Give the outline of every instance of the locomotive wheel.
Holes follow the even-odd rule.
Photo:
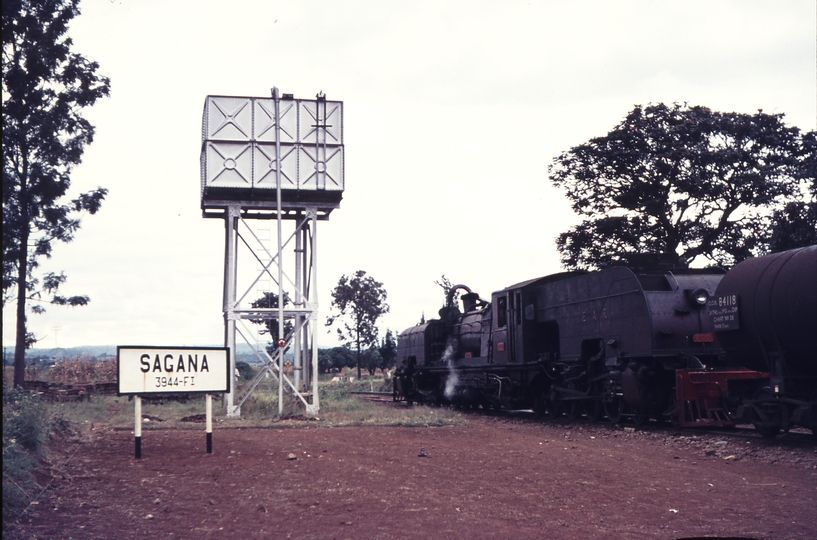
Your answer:
[[[596,399],[592,399],[584,402],[583,406],[584,412],[589,422],[594,422],[598,421],[601,417],[603,413],[603,409],[601,401]]]
[[[563,403],[563,408],[566,416],[568,420],[573,421],[577,420],[581,415],[582,411],[581,404],[577,401],[574,400]]]
[[[642,407],[634,408],[633,415],[633,421],[636,426],[642,426],[649,421],[649,415],[646,408]]]
[[[817,439],[817,390],[812,394],[811,399],[811,428],[812,433]]]
[[[777,402],[772,391],[769,387],[764,387],[755,392],[754,399],[759,402],[753,406],[757,409],[761,409],[766,416],[772,418],[772,420],[759,424],[760,419],[752,423],[757,431],[763,438],[774,438],[780,431],[782,427],[778,421],[776,424],[775,420],[779,420],[781,404]]]
[[[562,410],[562,402],[559,400],[545,399],[546,407],[546,414],[547,418],[551,419],[555,419],[561,416]]]
[[[677,407],[677,396],[674,388],[669,400],[668,409],[667,409],[670,422],[673,428],[681,428],[680,414],[682,414],[682,410],[677,412],[675,410]]]
[[[604,410],[607,417],[610,422],[614,424],[617,424],[621,422],[623,418],[624,408],[624,401],[620,398],[615,398],[612,402],[608,403],[604,403]]]
[[[534,398],[533,403],[533,409],[534,413],[537,418],[541,418],[545,416],[546,410],[546,398],[540,394]]]

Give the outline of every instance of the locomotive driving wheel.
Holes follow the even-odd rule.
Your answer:
[[[573,421],[577,420],[581,415],[582,411],[581,402],[574,400],[564,402],[563,407],[566,416],[568,420]]]
[[[601,401],[597,399],[589,399],[584,402],[583,406],[584,412],[589,422],[594,422],[598,421],[601,417],[603,413],[603,407]]]
[[[546,398],[540,393],[534,397],[533,402],[533,409],[534,413],[537,418],[541,418],[545,415],[546,409]]]
[[[548,419],[556,419],[561,415],[562,411],[562,402],[557,398],[555,399],[545,398],[545,414]]]
[[[614,424],[618,424],[622,421],[624,414],[624,404],[623,399],[619,397],[615,397],[610,403],[604,402],[604,412],[610,422]]]
[[[533,403],[534,412],[537,417],[551,419],[557,418],[561,415],[562,409],[562,402],[556,397],[551,398],[550,390],[542,389],[536,393]]]
[[[649,414],[646,407],[638,407],[633,410],[633,423],[637,426],[641,426],[645,424],[649,419]]]

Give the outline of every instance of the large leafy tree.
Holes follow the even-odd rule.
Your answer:
[[[3,63],[2,68],[3,165],[3,305],[16,300],[16,336],[14,381],[19,387],[24,381],[24,350],[37,340],[27,331],[26,308],[30,304],[33,312],[43,312],[42,302],[63,305],[86,305],[89,300],[87,296],[60,296],[57,290],[67,277],[63,273],[47,273],[40,279],[33,276],[40,257],[50,257],[54,241],[70,242],[80,226],[80,217],[85,213],[96,213],[108,191],[101,188],[81,194],[69,201],[62,201],[69,188],[72,168],[80,162],[85,146],[93,141],[94,127],[81,116],[81,111],[109,93],[110,80],[97,74],[97,64],[72,51],[72,41],[67,35],[68,23],[79,14],[78,0],[2,0]]]
[[[788,202],[782,209],[776,209],[773,216],[773,222],[769,246],[771,251],[780,251],[817,244],[817,132],[812,131],[803,135],[802,142],[802,149],[799,166],[798,175],[801,182],[801,199]]]
[[[786,205],[800,198],[804,155],[809,151],[797,128],[785,125],[782,114],[747,114],[715,112],[700,106],[654,104],[636,107],[610,132],[558,155],[548,169],[552,183],[565,191],[574,211],[584,219],[556,239],[563,265],[569,269],[590,269],[613,263],[632,261],[646,254],[655,255],[652,262],[684,267],[698,257],[725,266],[768,250],[774,217],[787,220]]]
[[[351,278],[343,274],[332,293],[332,307],[335,313],[327,318],[327,326],[338,325],[336,329],[339,339],[346,342],[346,346],[350,348],[354,346],[356,350],[356,361],[358,378],[361,378],[361,350],[376,344],[378,339],[377,319],[382,315],[389,312],[389,307],[386,301],[387,295],[382,283],[367,275],[365,271],[358,270]]]

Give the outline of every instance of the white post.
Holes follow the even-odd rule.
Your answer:
[[[303,307],[302,282],[301,268],[303,247],[302,243],[303,237],[303,228],[305,221],[305,217],[296,220],[295,233],[295,239],[296,243],[295,250],[295,305],[299,307]],[[301,338],[301,325],[302,319],[300,315],[296,315],[294,324],[296,329],[292,339],[294,358],[293,357],[294,377],[294,383],[295,387],[298,391],[302,391],[302,375]]]
[[[230,205],[225,211],[225,225],[226,233],[225,246],[224,299],[225,339],[224,345],[229,349],[230,363],[229,377],[231,382],[230,391],[226,395],[227,417],[240,417],[240,408],[234,405],[234,398],[236,394],[235,364],[237,355],[235,339],[236,333],[236,323],[234,311],[236,307],[237,271],[237,236],[240,214],[240,207],[236,205]]]
[[[320,408],[318,386],[319,378],[318,373],[318,344],[317,340],[318,330],[318,295],[317,272],[317,208],[312,211],[312,242],[311,246],[312,268],[312,280],[311,293],[314,294],[313,301],[313,307],[311,316],[312,336],[311,344],[312,350],[312,386],[313,390],[312,409],[307,411],[313,414],[317,414]]]
[[[135,458],[140,459],[141,457],[141,445],[142,423],[142,408],[141,397],[137,395],[134,400],[135,410],[135,427],[134,431],[135,437]]]
[[[206,453],[212,453],[212,398],[211,394],[206,394],[205,399],[206,397]]]
[[[277,197],[277,220],[278,252],[277,256],[278,270],[278,343],[276,342],[278,358],[278,404],[279,415],[283,415],[283,386],[284,348],[278,344],[284,339],[284,317],[283,277],[282,242],[281,169],[280,128],[280,98],[278,88],[274,87],[271,92],[274,102],[275,126],[276,191]]]

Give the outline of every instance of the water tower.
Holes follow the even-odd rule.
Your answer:
[[[204,104],[201,159],[201,206],[204,217],[225,220],[224,304],[225,344],[231,351],[231,374],[235,379],[236,337],[253,346],[260,326],[280,336],[272,349],[255,351],[264,366],[241,395],[236,395],[235,383],[226,398],[227,416],[239,416],[241,405],[268,373],[278,380],[279,414],[282,410],[284,384],[305,404],[307,413],[315,413],[319,410],[318,381],[317,221],[325,221],[342,200],[344,185],[343,102],[327,100],[321,92],[313,99],[295,99],[292,94],[281,94],[273,87],[271,98],[226,96],[208,96]],[[285,367],[284,353],[292,351],[292,371]],[[267,306],[257,302],[259,293],[269,300]],[[277,230],[277,242],[272,239],[272,224]]]

